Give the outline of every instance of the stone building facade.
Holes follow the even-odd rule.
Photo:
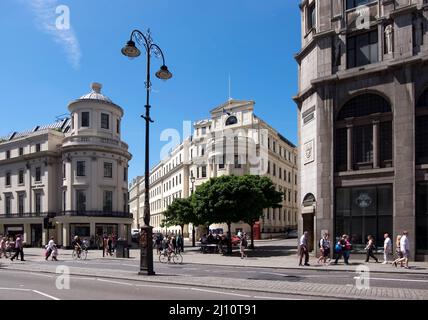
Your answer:
[[[305,0],[300,3],[302,35],[302,49],[296,56],[299,67],[299,91],[294,99],[298,105],[300,185],[301,189],[299,231],[309,230],[313,245],[326,231],[334,238],[344,233],[350,236],[356,250],[363,249],[368,235],[374,235],[378,246],[382,247],[383,232],[388,232],[395,237],[406,229],[409,233],[412,259],[424,259],[428,252],[428,79],[428,5],[425,0],[372,1],[364,0],[329,0],[323,1]]]
[[[251,173],[269,176],[279,190],[285,193],[282,209],[266,209],[263,217],[255,226],[255,238],[265,238],[273,236],[284,235],[286,230],[297,228],[297,209],[298,193],[297,176],[298,172],[297,159],[297,147],[254,114],[254,101],[231,100],[211,110],[211,118],[195,122],[193,126],[194,134],[170,152],[169,156],[153,168],[150,174],[150,190],[151,224],[156,232],[178,232],[181,228],[175,227],[162,230],[161,225],[163,218],[163,213],[175,198],[187,198],[200,185],[212,178],[224,175],[242,175]],[[144,178],[136,178],[130,186],[131,202],[130,201],[131,212],[142,221]],[[233,234],[239,231],[250,232],[250,227],[243,223],[236,223],[231,225]],[[252,155],[248,148],[249,142],[254,144],[254,155],[259,155],[259,159],[250,159]],[[184,227],[185,236],[192,237],[193,225]],[[222,229],[225,233],[228,227],[224,225],[212,225],[211,229]],[[199,229],[195,225],[196,237],[200,236],[207,230]],[[134,222],[135,226],[143,224],[141,222]],[[194,183],[190,182],[193,175]],[[238,149],[246,151],[241,153]]]
[[[127,144],[121,140],[121,120],[124,114],[122,109],[101,93],[101,84],[93,83],[92,92],[69,104],[70,117],[46,126],[38,126],[30,131],[12,134],[0,139],[0,234],[12,236],[22,234],[27,245],[40,246],[47,243],[49,237],[54,237],[59,245],[68,246],[73,236],[78,235],[92,241],[104,234],[115,234],[119,237],[129,239],[132,220],[128,207],[128,162],[131,158]]]

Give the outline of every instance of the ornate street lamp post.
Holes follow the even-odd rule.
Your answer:
[[[145,85],[147,94],[147,98],[145,108],[147,113],[141,117],[146,121],[145,152],[145,181],[144,224],[141,228],[140,241],[140,247],[141,251],[140,256],[140,275],[155,275],[153,264],[153,227],[150,226],[150,213],[149,190],[150,185],[149,180],[150,171],[149,152],[149,129],[150,123],[154,121],[150,117],[150,102],[151,78],[150,71],[152,54],[159,58],[160,56],[163,62],[160,70],[156,72],[156,77],[162,80],[167,80],[172,78],[172,73],[170,73],[165,63],[164,55],[160,47],[154,43],[151,37],[150,28],[145,35],[141,31],[137,30],[132,31],[130,39],[122,50],[122,54],[130,58],[135,58],[141,55],[141,51],[137,48],[136,43],[141,47],[144,47],[147,55],[147,72]]]
[[[195,230],[195,226],[193,222],[192,224],[192,247],[196,247]],[[194,189],[195,182],[196,180],[192,173],[190,180],[192,184],[191,192],[193,196],[193,194],[195,190]]]

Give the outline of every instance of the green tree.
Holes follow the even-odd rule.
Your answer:
[[[269,178],[251,175],[239,176],[230,175],[211,179],[199,187],[195,193],[193,203],[194,203],[195,213],[199,218],[206,225],[217,223],[226,223],[228,227],[228,254],[232,253],[231,234],[231,224],[237,222],[242,221],[249,224],[251,228],[251,246],[254,247],[254,240],[253,229],[254,225],[263,215],[263,209],[268,208],[280,208],[282,200],[283,194],[275,190],[275,186]]]
[[[243,201],[240,202],[241,209],[243,216],[241,220],[249,224],[251,229],[251,244],[250,248],[254,249],[254,225],[263,215],[263,210],[270,208],[281,208],[284,194],[276,190],[275,186],[270,178],[263,176],[250,175],[240,176],[241,185],[246,186],[247,190],[246,189],[247,194],[243,194],[242,197]]]
[[[164,213],[164,218],[161,227],[181,226],[181,236],[183,237],[182,248],[184,252],[184,226],[190,223],[198,222],[197,221],[192,204],[191,198],[181,199],[177,198],[169,205],[167,209]]]

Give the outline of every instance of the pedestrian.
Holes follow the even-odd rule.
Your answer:
[[[103,257],[105,257],[106,253],[108,256],[108,238],[106,234],[104,234],[102,239],[103,243],[102,241],[103,253]]]
[[[21,261],[25,261],[24,258],[23,244],[21,235],[17,235],[17,237],[15,241],[15,254],[11,257],[11,261],[13,261],[16,257],[17,259],[19,254],[20,255]]]
[[[246,232],[241,235],[240,244],[240,249],[241,259],[247,258],[247,255],[245,253],[245,249],[247,248],[248,244]]]
[[[55,237],[51,237],[50,242],[49,240],[47,247],[46,245],[46,249],[45,260],[47,261],[50,256],[51,256],[53,248],[53,245],[55,245],[54,238]]]
[[[177,240],[175,236],[176,235],[174,235],[171,240],[172,242],[173,251],[176,252],[177,250]]]
[[[183,239],[180,233],[179,235],[178,233],[176,243],[177,244],[176,253],[180,253],[184,251],[183,249],[184,245]]]
[[[7,239],[6,237],[2,237],[2,239],[0,241],[0,258],[1,258],[3,254],[6,259],[7,255],[6,257],[7,250],[7,244],[6,246]]]
[[[384,236],[384,259],[383,264],[387,264],[389,263],[388,259],[392,254],[392,242],[390,238],[388,233],[385,233]]]
[[[343,257],[345,265],[349,265],[350,250],[351,251],[352,250],[352,246],[348,239],[348,235],[344,234],[335,245],[335,252],[336,258],[334,264],[338,264],[338,260],[342,258]]]
[[[323,265],[327,263],[327,259],[329,259],[330,255],[330,244],[329,235],[327,232],[321,239],[319,245],[321,253],[319,258],[318,260],[318,264],[322,261],[323,261]]]
[[[377,263],[379,262],[377,257],[375,256],[373,252],[376,248],[373,236],[371,235],[370,235],[367,237],[368,241],[365,248],[366,252],[366,261],[364,262],[368,263],[371,256]]]
[[[305,261],[304,265],[306,266],[310,266],[309,263],[309,244],[308,233],[306,230],[303,235],[301,237],[299,243],[299,256],[300,254],[299,266],[303,266],[302,262],[303,258],[304,257],[305,257]]]
[[[52,261],[59,261],[57,260],[58,254],[58,249],[56,244],[54,243],[52,247]]]
[[[397,266],[399,262],[402,268],[403,266],[403,262],[406,260],[403,258],[403,254],[401,251],[401,247],[400,242],[401,244],[401,239],[402,235],[397,235],[396,242],[396,248],[395,252],[396,254],[396,258],[392,263],[393,266],[397,267]]]
[[[409,269],[410,248],[409,243],[408,236],[408,232],[404,230],[401,238],[400,241],[400,251],[402,252],[405,265],[404,267],[405,269]]]
[[[113,256],[113,239],[111,235],[110,234],[107,240],[107,255]]]

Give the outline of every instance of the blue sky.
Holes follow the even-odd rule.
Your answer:
[[[2,42],[0,53],[0,89],[1,99],[0,136],[55,121],[55,117],[66,113],[69,102],[89,92],[91,82],[96,81],[104,84],[103,93],[124,108],[123,139],[127,142],[134,157],[131,163],[130,178],[143,174],[144,160],[144,124],[139,115],[144,112],[145,96],[144,86],[145,56],[131,61],[119,53],[134,27],[143,30],[150,27],[155,41],[164,50],[167,64],[175,77],[167,82],[153,80],[152,105],[152,117],[156,121],[151,128],[151,165],[160,161],[160,151],[166,142],[160,142],[160,134],[164,129],[175,128],[182,132],[182,121],[209,118],[209,110],[226,101],[228,97],[228,76],[232,79],[232,98],[256,100],[255,113],[293,142],[297,142],[296,106],[291,98],[297,91],[297,67],[294,58],[300,47],[300,22],[298,0],[125,0],[121,1],[85,0],[0,0],[0,38]],[[48,25],[55,24],[55,10],[61,4],[70,8],[71,30],[65,33],[50,30]],[[154,69],[162,62],[154,60]]]

